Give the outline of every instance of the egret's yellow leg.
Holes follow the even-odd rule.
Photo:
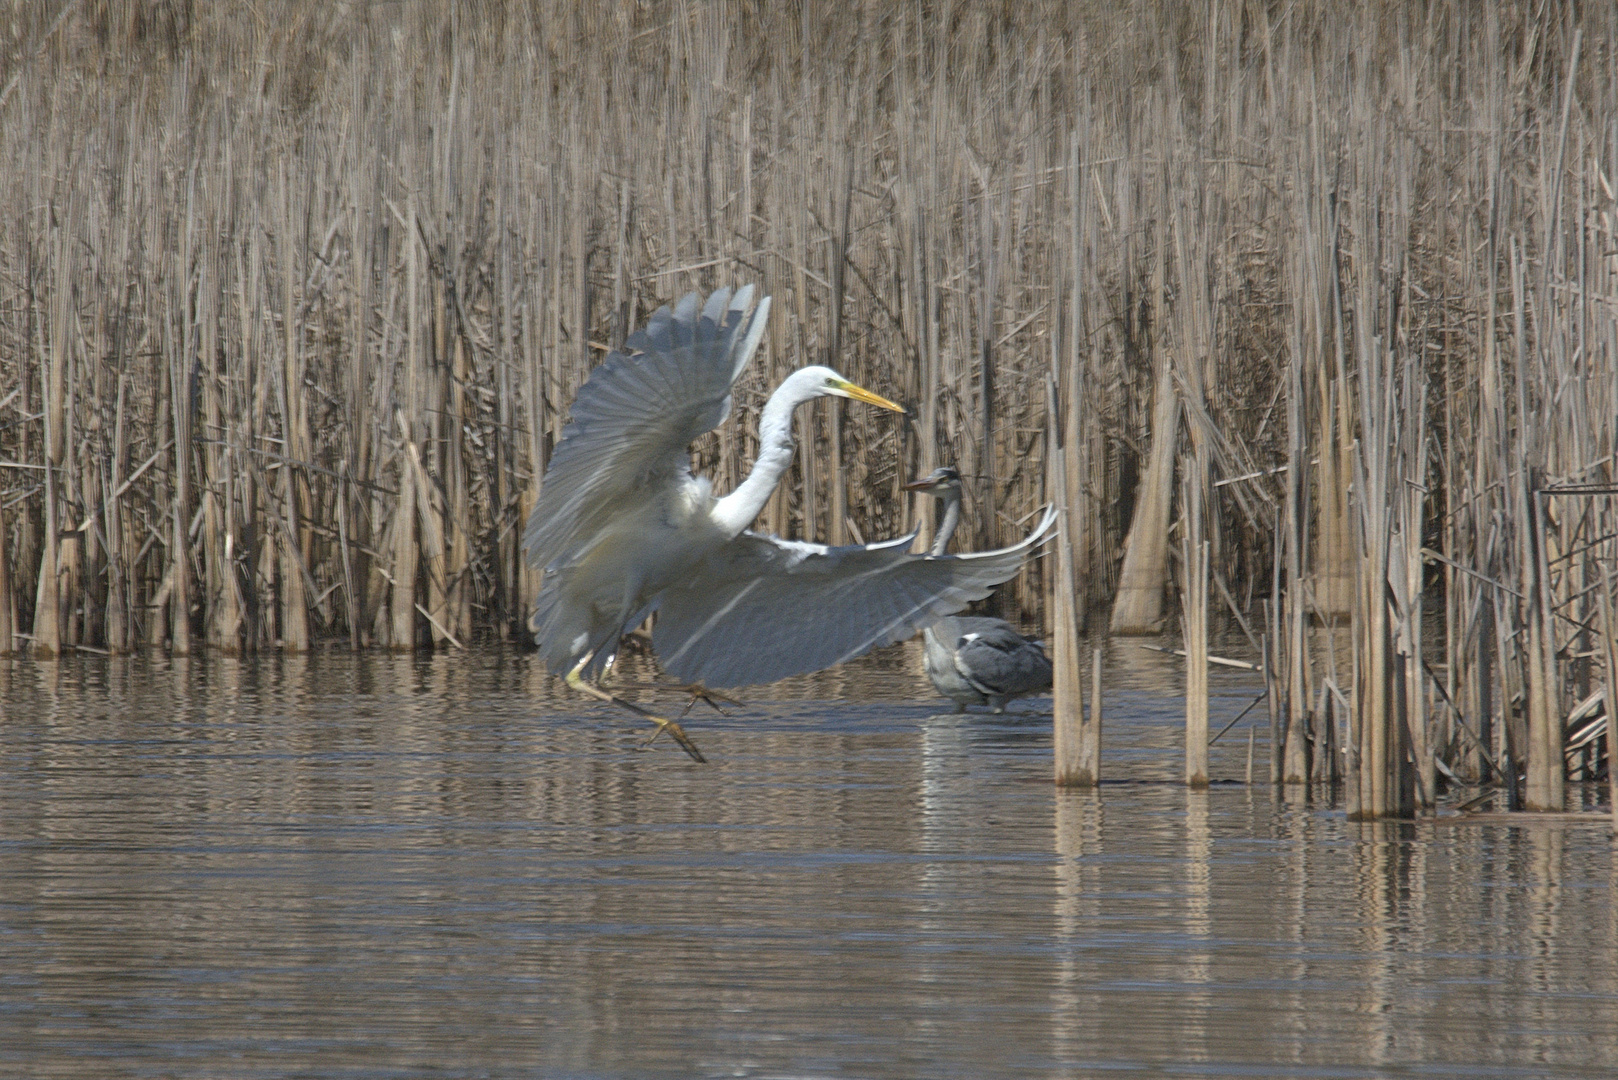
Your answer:
[[[720,707],[719,701],[737,707],[744,707],[744,702],[719,692],[707,688],[698,682],[690,684],[677,684],[663,688],[689,694],[690,698],[680,716],[684,717],[699,700],[706,702],[709,706],[722,715],[726,715]]]
[[[653,736],[666,730],[689,756],[699,762],[706,762],[705,758],[679,724],[654,714],[591,684],[584,679],[582,672],[592,657],[586,656],[578,662],[566,676],[566,682],[576,690],[610,703],[618,705],[641,716],[656,725],[658,730]]]
[[[615,679],[610,681],[605,677],[601,680],[602,686],[609,686],[613,689],[626,689],[649,690],[655,692],[671,692],[689,694],[690,698],[680,714],[684,717],[699,700],[705,702],[721,715],[727,715],[720,706],[721,702],[736,707],[744,707],[745,703],[721,692],[709,689],[699,683],[690,684],[654,682],[622,682]]]
[[[670,691],[689,694],[690,698],[680,715],[685,717],[698,700],[703,701],[721,715],[727,715],[720,706],[721,702],[736,707],[744,707],[745,703],[728,695],[707,688],[700,683],[668,683],[655,680],[648,682],[630,682],[618,680],[616,676],[616,657],[608,661],[598,684],[604,688],[650,690],[654,692]]]

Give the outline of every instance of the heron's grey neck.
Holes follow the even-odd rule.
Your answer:
[[[797,379],[799,371],[781,384],[768,400],[761,414],[759,428],[759,453],[749,474],[736,489],[715,503],[711,516],[732,536],[738,535],[752,523],[763,509],[781,477],[790,465],[794,454],[792,430],[793,413],[797,406],[817,396],[819,392],[810,392],[811,379]]]
[[[931,549],[931,554],[936,556],[945,555],[949,543],[959,523],[961,508],[961,493],[957,490],[948,492],[944,497],[945,509],[944,518]]]

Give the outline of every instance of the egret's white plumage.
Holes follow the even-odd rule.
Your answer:
[[[1032,537],[1011,549],[960,557],[913,556],[906,551],[911,539],[835,548],[787,541],[747,531],[793,458],[792,415],[797,406],[826,394],[852,398],[899,412],[903,408],[847,381],[827,367],[806,367],[786,378],[767,402],[760,417],[759,455],[748,477],[730,494],[715,498],[707,479],[693,476],[687,446],[723,421],[730,410],[731,388],[762,337],[770,299],[752,305],[753,287],[715,291],[701,308],[696,293],[660,310],[581,386],[524,534],[525,555],[546,573],[532,622],[544,662],[582,691],[611,698],[585,681],[598,678],[623,634],[657,610],[653,641],[668,673],[716,688],[766,682],[828,666],[914,634],[917,629],[964,606],[1015,574],[1026,551],[1051,527],[1049,515]],[[702,758],[677,725],[645,713],[695,757]]]

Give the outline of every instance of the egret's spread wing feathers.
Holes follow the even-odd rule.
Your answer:
[[[995,551],[953,556],[920,556],[907,553],[911,538],[864,546],[829,547],[746,533],[707,561],[686,583],[662,593],[654,635],[655,648],[666,671],[677,678],[719,688],[767,682],[824,668],[909,637],[938,618],[957,611],[1015,575],[1028,551],[1045,537],[1055,519],[1049,512],[1041,525],[1020,544]]]
[[[754,288],[750,285],[735,291],[717,290],[699,312],[699,295],[690,293],[673,308],[660,308],[643,328],[630,336],[623,352],[614,351],[591,374],[576,396],[569,421],[547,469],[542,490],[524,533],[524,549],[531,564],[547,568],[584,550],[630,499],[644,499],[644,489],[671,482],[689,473],[688,445],[723,421],[729,410],[731,387],[758,345],[766,324],[770,300],[766,297],[749,313]]]

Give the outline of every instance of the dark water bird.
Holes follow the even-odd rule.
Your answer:
[[[1009,700],[1050,690],[1052,683],[1052,665],[1041,644],[1023,637],[1008,621],[990,617],[943,617],[924,631],[927,675],[938,692],[954,702],[957,714],[970,705],[988,705],[993,713],[1002,713]],[[924,479],[905,486],[909,490],[925,491],[943,502],[946,512],[931,551],[933,556],[943,556],[961,518],[961,478],[957,469],[944,465]]]
[[[910,537],[884,543],[835,547],[790,541],[748,531],[794,456],[792,420],[795,407],[825,395],[845,397],[904,413],[904,408],[820,366],[805,367],[785,379],[767,401],[760,416],[758,457],[744,482],[723,498],[713,494],[709,479],[693,475],[688,445],[728,417],[734,384],[763,336],[770,302],[747,288],[715,291],[704,304],[695,292],[662,309],[598,366],[580,388],[523,536],[525,555],[546,573],[531,624],[547,667],[579,691],[632,710],[670,734],[694,760],[705,760],[681,726],[602,689],[622,637],[656,611],[652,642],[664,670],[697,694],[819,670],[913,635],[917,629],[982,597],[1017,572],[1025,552],[1051,528],[1052,515],[1021,545],[954,558],[910,555]]]

